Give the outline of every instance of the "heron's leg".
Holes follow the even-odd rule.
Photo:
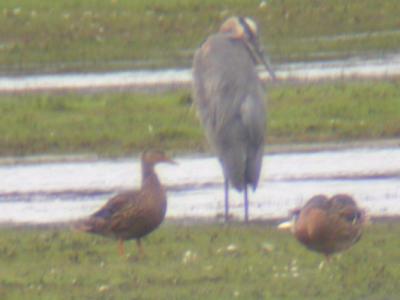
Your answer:
[[[227,223],[229,219],[229,183],[227,178],[225,176],[224,181],[224,191],[225,209],[225,213],[224,218],[225,216],[225,222]]]
[[[245,184],[244,187],[244,203],[245,215],[244,217],[245,223],[248,223],[249,217],[249,210],[248,193],[247,184]]]
[[[125,240],[119,239],[119,240],[119,254],[122,258],[125,254],[124,241]]]

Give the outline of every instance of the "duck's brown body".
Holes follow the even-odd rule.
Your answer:
[[[167,205],[165,193],[161,186],[155,189],[155,184],[151,184],[151,180],[147,180],[144,187],[139,191],[129,191],[117,195],[110,199],[109,202],[87,220],[85,224],[88,232],[94,233],[123,240],[138,239],[146,235],[158,227],[162,222],[165,216]]]
[[[341,194],[333,196],[329,199],[323,195],[314,196],[300,209],[295,210],[293,214],[294,218],[292,228],[292,232],[299,241],[311,250],[319,252],[328,257],[333,254],[349,248],[361,238],[363,228],[365,221],[365,213],[362,209],[358,208],[356,202],[348,195]]]
[[[120,251],[123,255],[123,240],[135,239],[139,241],[138,245],[140,246],[140,239],[154,230],[161,224],[165,217],[167,206],[167,201],[166,194],[154,170],[154,165],[159,162],[173,162],[162,153],[154,151],[146,151],[142,157],[142,185],[140,190],[124,192],[113,197],[101,208],[87,219],[79,228],[84,231],[118,239],[120,242]]]

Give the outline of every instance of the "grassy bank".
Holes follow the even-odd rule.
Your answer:
[[[360,242],[351,249],[320,270],[318,266],[323,259],[320,255],[307,251],[288,234],[260,224],[247,226],[236,224],[227,227],[222,225],[196,225],[189,227],[167,224],[143,241],[147,257],[141,261],[137,259],[135,245],[132,241],[126,244],[130,257],[122,258],[117,255],[117,242],[103,238],[61,229],[0,229],[0,298],[5,299],[179,299],[322,299],[327,300],[332,299],[396,299],[400,292],[398,281],[400,270],[397,265],[399,259],[400,223],[372,224],[366,231]]]
[[[72,0],[62,0],[58,1],[42,0],[23,1],[3,0],[0,4],[0,72],[92,70],[135,68],[189,66],[194,49],[212,32],[216,30],[228,15],[246,15],[254,17],[260,25],[262,40],[269,51],[274,62],[297,60],[343,57],[356,54],[384,53],[399,50],[400,38],[398,15],[400,4],[397,0],[356,0],[352,1],[342,0],[316,1],[310,0],[266,1],[238,0],[220,1],[216,0],[200,1],[164,1],[92,0],[88,1]]]
[[[203,152],[209,149],[187,91],[158,95],[121,94],[117,93],[89,95],[68,94],[64,95],[48,95],[38,94],[19,96],[3,96],[0,102],[0,155],[5,156],[9,155],[95,153],[104,156],[118,156],[141,152],[144,148],[155,147],[181,152]],[[354,81],[292,86],[281,85],[269,88],[267,142],[270,144],[341,141],[400,137],[400,98],[399,81]]]

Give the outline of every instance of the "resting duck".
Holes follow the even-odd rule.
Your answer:
[[[366,219],[365,211],[359,208],[354,200],[351,196],[344,194],[337,194],[329,199],[323,195],[318,195],[313,197],[301,208],[296,209],[292,211],[292,220],[278,225],[280,229],[290,228],[297,240],[311,250],[324,254],[328,261],[332,254],[343,251],[349,248],[361,238],[362,232]]]

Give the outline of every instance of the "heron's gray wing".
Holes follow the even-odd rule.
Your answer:
[[[243,121],[243,125],[247,127],[250,132],[250,137],[260,136],[264,129],[264,121],[263,90],[257,74],[250,56],[245,48],[241,43],[230,40],[223,36],[216,34],[207,39],[200,49],[195,53],[193,64],[193,87],[195,104],[197,105],[201,120],[208,131],[213,131],[216,135],[226,127],[230,127],[232,122],[238,120]]]
[[[263,157],[264,153],[264,149],[263,145],[259,145],[254,147],[250,146],[247,152],[247,156],[246,167],[245,173],[246,183],[251,184],[254,191],[257,187],[262,167]]]
[[[193,92],[194,102],[197,107],[200,119],[202,123],[206,128],[207,133],[215,129],[216,121],[217,118],[216,103],[220,102],[220,92],[218,88],[219,81],[215,72],[215,67],[212,58],[213,56],[209,54],[210,47],[209,46],[209,38],[198,51],[196,51],[193,62]]]
[[[251,184],[254,190],[256,189],[262,166],[262,161],[264,150],[265,122],[265,109],[261,93],[257,94],[254,92],[261,87],[255,85],[253,91],[248,94],[243,100],[235,98],[239,108],[239,112],[233,115],[225,114],[228,125],[220,124],[223,128],[217,142],[217,147],[220,147],[223,152],[225,167],[234,186],[240,190],[240,185],[247,184]],[[219,143],[226,143],[222,147]]]
[[[241,116],[243,124],[245,128],[248,139],[247,141],[246,172],[245,170],[246,183],[252,184],[253,189],[256,189],[262,166],[262,160],[264,152],[265,120],[265,109],[264,102],[262,97],[263,95],[261,91],[257,91],[257,89],[262,89],[258,86],[254,86],[252,93],[248,95],[245,101],[243,101],[241,108]]]
[[[264,100],[264,92],[263,94],[261,83],[254,81],[250,81],[248,85],[250,86],[248,92],[245,97],[240,104],[240,115],[244,126],[245,126],[251,142],[257,144],[264,143],[264,139],[266,122],[266,110]]]

